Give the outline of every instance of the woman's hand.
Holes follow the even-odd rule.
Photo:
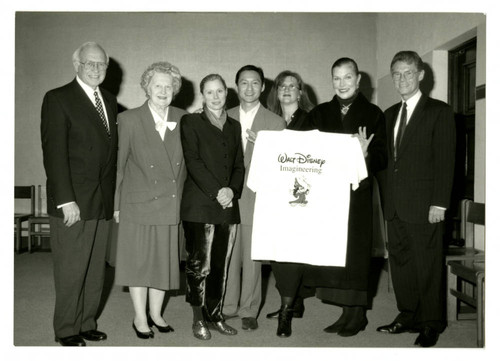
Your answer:
[[[366,127],[359,127],[358,133],[357,134],[353,134],[354,137],[358,138],[359,141],[361,146],[364,157],[366,158],[368,154],[367,150],[370,143],[373,138],[374,134],[371,134],[371,135],[367,140]]]
[[[119,223],[119,215],[120,211],[114,211],[113,216],[114,219],[116,223]]]
[[[216,198],[220,205],[224,208],[226,208],[232,206],[232,200],[234,196],[232,189],[228,187],[225,187],[220,189]]]

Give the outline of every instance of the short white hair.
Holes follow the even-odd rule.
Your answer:
[[[109,62],[109,57],[105,50],[98,43],[94,42],[86,42],[76,49],[72,57],[73,62],[80,62],[81,60],[81,54],[84,49],[88,47],[97,47],[102,50],[106,57],[106,64],[110,63]]]

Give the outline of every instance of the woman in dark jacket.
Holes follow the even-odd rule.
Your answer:
[[[222,314],[222,307],[229,261],[235,237],[236,226],[240,221],[238,202],[242,189],[244,177],[244,169],[241,139],[241,126],[237,121],[227,116],[225,109],[227,89],[224,79],[219,74],[210,74],[201,81],[200,88],[204,102],[203,113],[184,115],[181,124],[181,138],[185,162],[188,174],[184,187],[180,213],[185,234],[187,258],[185,271],[187,280],[186,300],[190,303],[193,309],[193,333],[196,338],[206,340],[211,338],[208,324],[221,333],[227,335],[235,335],[238,331],[226,324]]]
[[[368,283],[372,246],[372,189],[373,175],[387,166],[387,159],[384,115],[378,107],[370,103],[359,91],[360,75],[355,61],[349,58],[340,58],[332,65],[332,79],[335,95],[330,102],[320,104],[307,115],[312,128],[327,132],[354,134],[359,139],[365,158],[369,177],[362,181],[358,189],[351,192],[350,199],[346,267],[309,267],[305,276],[305,284],[318,287],[317,296],[323,300],[339,305],[343,310],[341,317],[333,324],[326,328],[324,332],[335,333],[344,337],[356,335],[359,331],[364,330],[368,322],[366,316],[366,308],[368,304]]]

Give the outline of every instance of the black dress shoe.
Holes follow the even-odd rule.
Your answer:
[[[155,326],[158,330],[159,332],[164,333],[174,332],[174,329],[169,325],[165,326],[161,326],[157,325],[151,317],[149,314],[147,317],[147,322],[149,327],[151,327]]]
[[[293,314],[293,309],[288,308],[285,304],[284,306],[282,306],[279,312],[277,333],[277,336],[282,337],[289,337],[292,333],[292,327],[291,329]]]
[[[378,327],[376,330],[379,332],[394,334],[398,334],[407,332],[411,333],[415,333],[417,331],[416,330],[410,327],[404,325],[398,322],[392,322],[391,324]]]
[[[421,331],[414,344],[416,345],[420,345],[422,347],[430,347],[434,346],[437,342],[439,335],[438,331],[428,326],[425,326],[422,331]]]
[[[351,325],[350,323],[341,328],[337,333],[340,336],[344,337],[348,337],[353,336],[357,334],[361,331],[365,330],[366,327],[368,323],[368,321],[366,317],[365,317],[360,321],[355,324],[356,325]]]
[[[88,330],[90,331],[81,332],[80,335],[82,337],[86,340],[91,341],[100,341],[105,340],[107,339],[107,335],[103,332],[95,330]]]
[[[258,328],[258,323],[255,317],[245,317],[243,318],[242,319],[242,329],[245,330],[254,330]]]
[[[79,335],[74,335],[72,336],[64,337],[60,338],[56,337],[55,341],[60,343],[63,346],[86,346],[86,344],[83,338]]]
[[[145,339],[154,338],[154,333],[151,329],[149,332],[142,332],[138,330],[133,321],[132,326],[138,338]]]

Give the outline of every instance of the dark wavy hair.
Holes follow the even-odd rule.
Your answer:
[[[304,89],[304,83],[301,77],[298,73],[288,70],[284,71],[280,72],[273,82],[273,85],[269,93],[267,100],[267,105],[269,110],[280,116],[284,115],[283,114],[280,102],[278,98],[278,87],[282,85],[287,76],[294,77],[297,81],[299,89],[302,91],[299,100],[299,108],[300,108],[308,112],[314,107],[307,93]]]

